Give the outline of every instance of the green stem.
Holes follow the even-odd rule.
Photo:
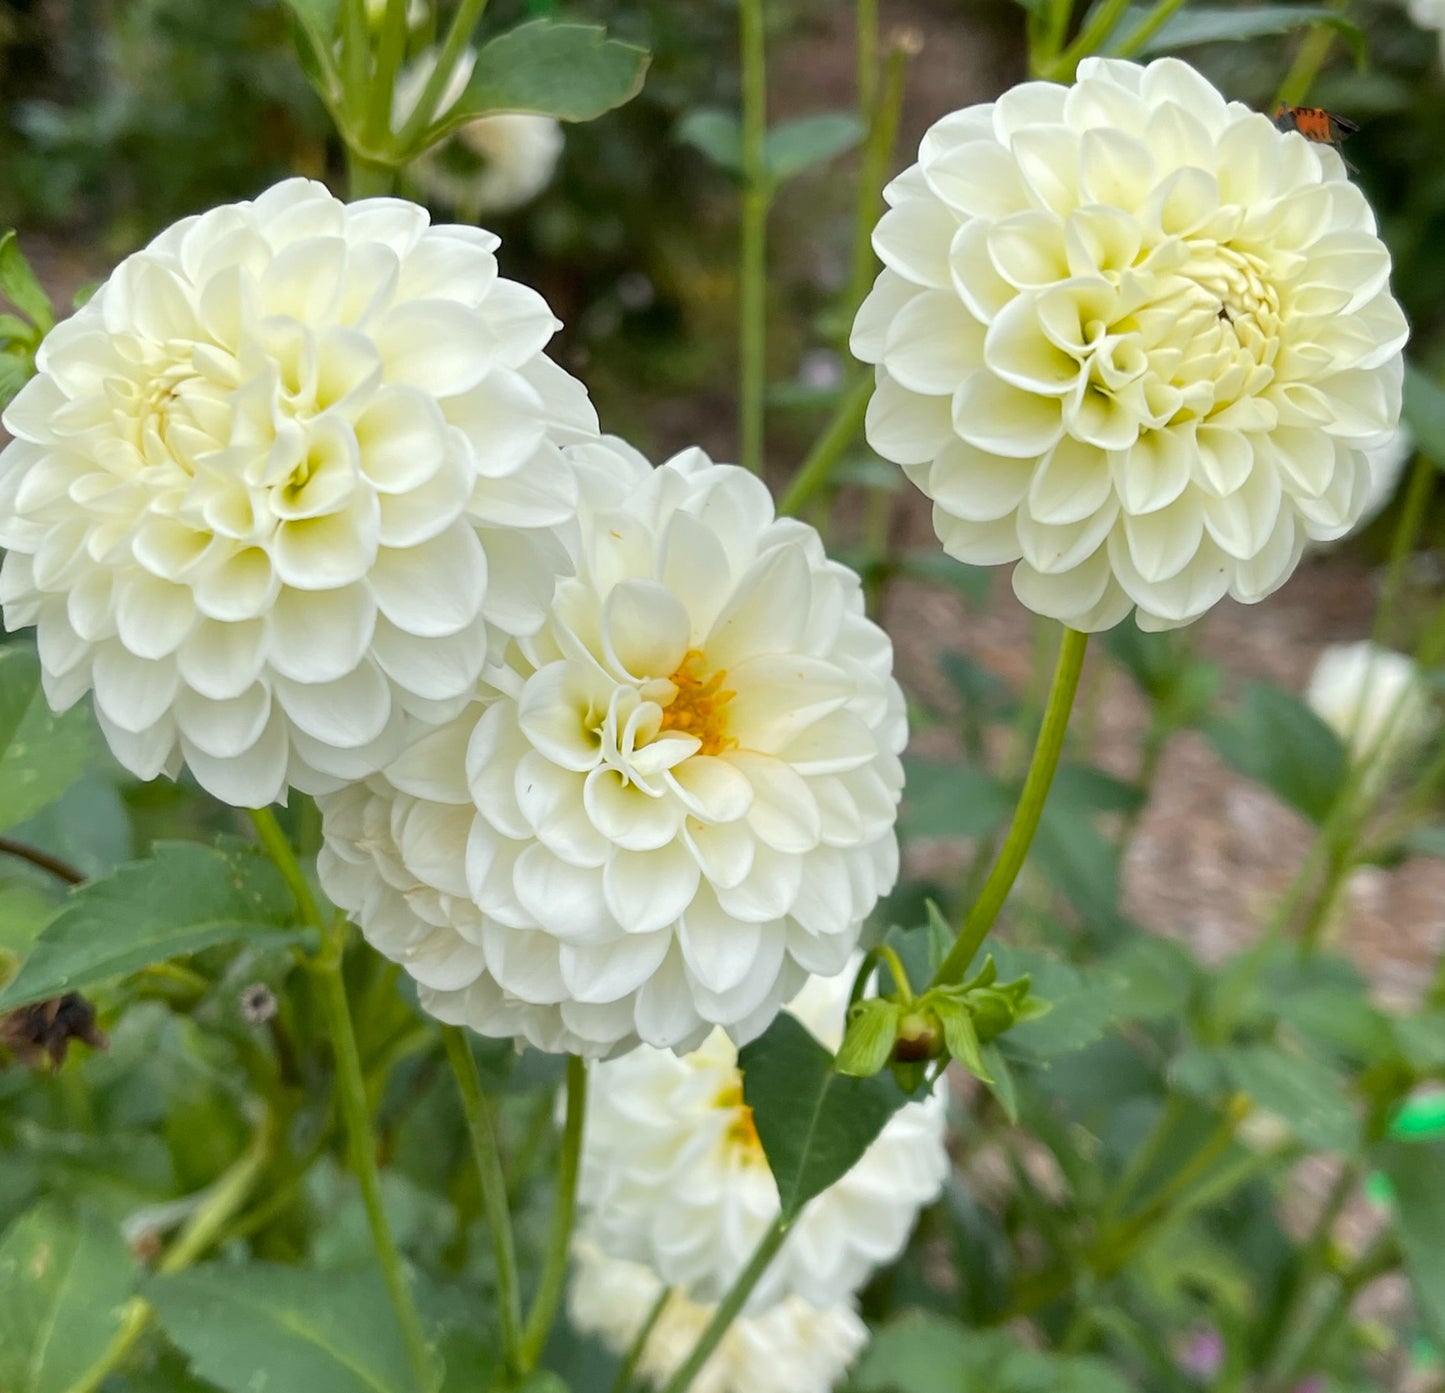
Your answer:
[[[86,879],[85,874],[67,862],[29,844],[7,838],[0,837],[0,852],[25,861],[70,885],[82,884]]]
[[[308,926],[322,928],[324,922],[315,898],[288,839],[270,808],[247,810],[263,849],[278,869],[293,896],[302,920]]]
[[[1064,52],[1050,63],[1046,75],[1058,81],[1073,81],[1079,61],[1098,51],[1124,16],[1130,0],[1103,0],[1094,9],[1084,27]]]
[[[761,472],[763,464],[766,376],[766,226],[771,194],[765,147],[767,131],[766,68],[764,0],[738,0],[742,95],[741,131],[743,187],[740,235],[739,291],[740,328],[739,463],[756,474]]]
[[[346,150],[347,180],[348,197],[352,200],[388,195],[394,190],[397,171],[392,167],[367,158],[348,146]]]
[[[1149,14],[1113,51],[1120,57],[1133,57],[1184,4],[1186,0],[1161,0]]]
[[[827,483],[838,462],[861,428],[874,388],[873,376],[870,371],[866,376],[859,377],[839,402],[832,418],[817,439],[777,505],[778,515],[796,516]]]
[[[321,1003],[335,1059],[337,1084],[352,1166],[358,1181],[377,1259],[404,1339],[416,1386],[425,1393],[435,1385],[433,1367],[422,1324],[405,1278],[402,1260],[385,1214],[362,1064],[353,1025],[342,971],[346,928],[342,921],[324,929],[323,949],[313,965],[319,979]]]
[[[558,1181],[558,1189],[542,1272],[525,1325],[520,1352],[520,1363],[523,1373],[535,1368],[550,1333],[565,1283],[572,1237],[586,1108],[587,1077],[585,1060],[569,1055],[567,1062],[566,1087],[566,1107]]]
[[[729,1328],[788,1235],[790,1223],[780,1214],[774,1221],[753,1253],[748,1263],[718,1306],[687,1358],[667,1382],[661,1393],[686,1393],[692,1383]]]
[[[1171,1093],[1166,1100],[1153,1126],[1143,1142],[1136,1149],[1105,1202],[1101,1211],[1100,1224],[1106,1228],[1112,1225],[1122,1213],[1137,1186],[1160,1155],[1165,1145],[1185,1115],[1185,1108],[1181,1096]]]
[[[904,80],[909,59],[917,54],[922,43],[913,31],[904,31],[892,37],[885,62],[881,91],[876,100],[862,110],[868,125],[861,159],[846,320],[850,323],[866,295],[874,276],[877,264],[871,241],[872,233],[883,209],[882,193],[898,131],[904,92]]]
[[[1291,66],[1276,95],[1274,104],[1276,108],[1281,104],[1296,105],[1303,101],[1326,58],[1334,38],[1334,32],[1328,25],[1318,24],[1310,29],[1301,45]]]
[[[446,87],[484,12],[488,0],[462,0],[441,47],[436,65],[424,88],[415,108],[403,125],[397,137],[397,145],[401,154],[408,158],[415,152],[413,148],[436,115],[435,108]]]
[[[906,1006],[911,1004],[915,998],[906,970],[896,951],[887,943],[881,943],[876,946],[875,951],[880,959],[886,964],[892,976],[896,992],[902,1005]]]
[[[857,102],[860,117],[867,123],[873,114],[878,82],[878,61],[879,29],[878,0],[855,0],[855,63]]]
[[[505,1363],[517,1371],[522,1337],[520,1285],[514,1241],[507,1200],[506,1182],[491,1113],[482,1089],[480,1076],[465,1034],[455,1026],[442,1027],[443,1044],[460,1093],[480,1183],[483,1208],[491,1236],[495,1258]]]
[[[368,93],[365,128],[368,145],[375,150],[390,142],[395,81],[406,51],[408,34],[407,13],[410,0],[387,0],[377,52],[376,67]]]
[[[673,1294],[673,1289],[664,1286],[620,1363],[609,1393],[625,1393],[644,1354],[649,1340]]]
[[[1384,641],[1401,594],[1407,565],[1423,524],[1435,483],[1436,467],[1424,453],[1417,453],[1412,464],[1400,512],[1392,536],[1384,586],[1371,631],[1371,640],[1378,644]]]
[[[364,0],[343,0],[341,20],[341,73],[343,84],[342,106],[351,123],[355,123],[364,113],[368,86],[368,73],[370,54],[370,35]]]
[[[960,982],[1002,908],[1026,858],[1040,821],[1064,742],[1087,647],[1088,635],[1065,627],[1036,746],[1012,822],[999,855],[954,944],[936,974],[933,986]]]

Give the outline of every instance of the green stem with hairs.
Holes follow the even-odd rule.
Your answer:
[[[1039,824],[1063,746],[1088,644],[1088,635],[1065,627],[1036,745],[1010,828],[998,857],[955,942],[936,973],[933,986],[959,983],[999,914],[1024,863]]]
[[[664,1386],[662,1393],[685,1393],[720,1342],[784,1242],[790,1230],[790,1224],[780,1213],[764,1235],[746,1265],[720,1303],[686,1359]]]
[[[506,1181],[491,1112],[483,1091],[479,1073],[465,1033],[455,1026],[443,1026],[442,1035],[445,1051],[460,1093],[480,1185],[483,1209],[491,1237],[497,1271],[497,1284],[505,1363],[518,1372],[522,1332],[520,1281],[508,1203]]]
[[[587,1077],[585,1061],[576,1056],[568,1056],[566,1076],[566,1105],[557,1193],[541,1276],[526,1321],[519,1353],[519,1363],[523,1372],[531,1372],[536,1366],[551,1330],[561,1298],[568,1266],[575,1212],[586,1109]]]
[[[740,233],[739,289],[739,463],[756,474],[763,468],[767,350],[766,224],[771,200],[771,182],[766,160],[767,113],[765,25],[765,0],[739,0],[739,32],[742,88],[741,147],[743,185]]]

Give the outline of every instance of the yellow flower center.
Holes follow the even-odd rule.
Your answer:
[[[752,1109],[743,1102],[742,1084],[739,1080],[722,1090],[715,1100],[715,1106],[721,1110],[734,1112],[734,1116],[725,1134],[725,1140],[728,1146],[741,1154],[741,1159],[748,1163],[767,1163],[755,1125]]]
[[[676,695],[664,707],[661,730],[671,730],[694,736],[702,743],[698,754],[714,756],[735,748],[738,742],[727,734],[727,706],[736,693],[721,687],[727,673],[724,668],[707,676],[699,675],[704,661],[703,653],[691,648],[669,680],[676,689]]]

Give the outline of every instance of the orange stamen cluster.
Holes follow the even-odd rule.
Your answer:
[[[746,1153],[749,1159],[761,1159],[763,1155],[760,1139],[757,1132],[752,1109],[743,1102],[742,1086],[740,1082],[728,1087],[719,1094],[715,1104],[719,1109],[732,1111],[734,1116],[727,1129],[725,1136],[729,1145]]]
[[[738,742],[727,734],[727,705],[737,692],[721,688],[727,672],[722,669],[705,678],[696,675],[703,662],[703,655],[698,649],[690,649],[670,679],[678,693],[664,709],[660,728],[694,736],[701,742],[700,754],[714,756],[735,748]]]

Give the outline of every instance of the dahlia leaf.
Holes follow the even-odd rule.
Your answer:
[[[398,1327],[380,1277],[370,1271],[311,1271],[293,1266],[258,1263],[242,1267],[213,1264],[155,1278],[144,1289],[164,1330],[189,1358],[196,1374],[230,1393],[251,1393],[255,1389],[305,1390],[309,1393],[402,1393],[415,1387]]]
[[[794,1016],[782,1012],[762,1036],[740,1050],[739,1063],[743,1073],[744,1096],[778,1187],[784,1219],[794,1219],[809,1200],[836,1182],[856,1164],[906,1098],[889,1077],[849,1078],[836,1071],[833,1057]]]
[[[120,1328],[135,1281],[135,1262],[118,1229],[90,1215],[73,1216],[47,1201],[21,1214],[0,1240],[0,1385],[10,1393],[57,1393],[77,1385],[103,1355]]]
[[[92,748],[92,724],[83,706],[60,715],[51,710],[41,688],[40,666],[33,649],[25,644],[0,649],[0,830],[6,830],[30,819],[60,796],[81,776]]]
[[[457,103],[427,133],[428,142],[480,116],[500,112],[531,112],[570,122],[589,121],[631,100],[641,89],[651,55],[642,48],[607,38],[599,26],[537,20],[522,24],[485,44],[480,50],[469,81]]]
[[[1386,1144],[1378,1154],[1380,1166],[1390,1182],[1397,1221],[1396,1225],[1416,1305],[1426,1326],[1437,1342],[1445,1342],[1445,1190],[1439,1185],[1445,1158],[1445,1142],[1394,1142]]]
[[[764,153],[769,175],[775,184],[780,184],[855,147],[862,139],[865,128],[854,114],[841,112],[814,114],[783,123],[769,130],[765,140]]]
[[[1364,38],[1361,29],[1332,8],[1318,5],[1274,4],[1251,8],[1198,6],[1172,16],[1138,48],[1139,55],[1148,58],[1207,43],[1237,42],[1286,33],[1301,27],[1318,24],[1333,28],[1344,40],[1358,61],[1364,57]],[[1109,48],[1130,50],[1129,45],[1138,24],[1125,22],[1116,32],[1125,36],[1120,44],[1111,44]],[[1150,7],[1142,6],[1129,10],[1129,19],[1142,21],[1150,14]]]
[[[20,249],[14,231],[8,231],[0,241],[0,292],[44,334],[53,326],[55,321],[50,299]]]
[[[720,169],[732,176],[740,176],[742,171],[741,132],[739,118],[733,113],[715,108],[698,108],[688,113],[678,124],[674,138],[680,143],[690,145],[698,150]]]
[[[294,902],[272,863],[246,844],[233,842],[214,847],[188,842],[160,842],[151,858],[126,864],[111,875],[79,887],[64,902],[57,916],[46,925],[14,980],[0,994],[1,1011],[123,975],[149,965],[224,942],[290,937]]]

